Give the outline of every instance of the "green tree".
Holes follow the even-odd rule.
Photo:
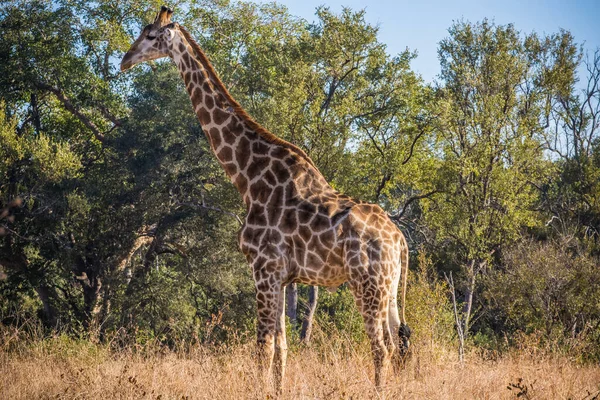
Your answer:
[[[563,82],[561,87],[556,91],[552,110],[551,127],[546,134],[547,147],[555,159],[560,171],[557,179],[542,188],[544,196],[543,207],[549,215],[549,224],[562,235],[574,235],[579,239],[590,243],[592,251],[597,254],[600,229],[600,159],[598,153],[598,134],[600,130],[600,50],[596,50],[592,57],[584,59],[585,75],[579,85],[575,75]],[[574,62],[580,60],[573,53],[563,50],[559,61],[570,66]]]
[[[462,282],[460,287],[464,300],[460,323],[464,333],[469,330],[479,274],[496,265],[495,258],[498,252],[518,239],[525,228],[540,226],[539,215],[535,210],[539,194],[536,188],[547,178],[553,166],[544,157],[543,135],[549,111],[548,99],[558,84],[572,76],[576,63],[567,64],[569,68],[558,68],[559,60],[556,43],[561,43],[576,54],[576,48],[568,31],[542,40],[534,34],[523,37],[512,25],[498,26],[486,20],[477,24],[459,22],[449,29],[450,36],[440,43],[439,54],[444,85],[439,91],[439,108],[441,113],[436,131],[436,144],[441,157],[434,184],[440,194],[424,202],[426,223],[432,232],[433,244],[449,265],[445,268],[459,270]],[[557,74],[551,79],[546,76],[549,68]]]

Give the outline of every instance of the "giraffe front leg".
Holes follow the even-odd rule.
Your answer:
[[[285,323],[285,286],[282,287],[279,293],[278,304],[278,315],[276,327],[275,340],[274,373],[274,385],[275,391],[278,396],[282,393],[282,388],[283,378],[285,374],[286,361],[287,357],[287,347]]]
[[[257,324],[257,364],[261,380],[265,391],[269,391],[271,372],[275,350],[276,314],[272,309],[276,304],[272,294],[273,293],[258,291],[257,296],[258,317]]]
[[[281,378],[285,361],[281,362],[282,353],[281,348],[282,335],[278,333],[278,328],[284,307],[280,300],[284,298],[277,270],[275,261],[268,261],[260,265],[254,265],[254,274],[256,289],[257,311],[258,315],[257,324],[257,362],[260,376],[265,392],[270,392],[270,382],[271,372],[273,372],[275,377],[274,385],[277,392],[281,392]],[[273,370],[273,360],[277,350],[277,359]],[[285,336],[283,336],[283,341],[285,345]]]

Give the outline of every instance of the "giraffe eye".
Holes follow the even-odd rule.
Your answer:
[[[152,40],[156,39],[156,36],[153,36],[147,35],[147,39]]]

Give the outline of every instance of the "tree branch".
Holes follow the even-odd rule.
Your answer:
[[[384,189],[388,181],[392,178],[392,174],[388,172],[385,172],[383,176],[381,180],[381,181],[376,189],[375,199],[376,203],[379,199],[381,195],[382,190]]]
[[[75,107],[67,96],[58,88],[40,81],[34,83],[40,89],[49,91],[55,95],[65,108],[81,121],[87,128],[91,130],[94,135],[100,142],[104,142],[104,135],[95,124],[91,120]]]
[[[400,213],[395,215],[388,215],[391,219],[396,221],[400,221],[407,210],[408,206],[415,201],[421,199],[428,198],[437,193],[440,193],[441,191],[436,189],[421,195],[411,196],[405,203]]]
[[[403,165],[407,164],[410,159],[411,159],[413,154],[414,148],[418,140],[424,135],[425,131],[426,130],[422,129],[421,130],[417,136],[414,139],[410,147],[409,153],[406,158],[402,161],[401,165]]]

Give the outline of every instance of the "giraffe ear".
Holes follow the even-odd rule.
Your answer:
[[[165,35],[168,41],[171,41],[175,35],[172,29],[168,28],[166,28],[165,31]]]

